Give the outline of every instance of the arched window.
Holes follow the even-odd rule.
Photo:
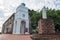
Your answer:
[[[25,34],[26,22],[25,21],[21,21],[20,32],[21,34]]]

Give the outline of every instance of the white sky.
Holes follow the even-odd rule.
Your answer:
[[[0,28],[1,28],[3,23],[13,14],[11,13],[14,13],[16,8],[22,3],[25,3],[26,5],[29,9],[40,10],[42,9],[44,5],[47,7],[55,9],[60,9],[60,0],[58,1],[59,0],[0,0]],[[45,1],[45,3],[43,2]]]

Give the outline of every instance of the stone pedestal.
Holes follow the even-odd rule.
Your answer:
[[[42,35],[36,34],[38,35],[33,35],[31,38],[34,40],[60,40],[60,35],[56,34],[58,35],[53,34],[55,35]]]
[[[38,30],[39,34],[51,34],[55,33],[54,23],[53,20],[49,19],[40,19],[38,23],[39,31]]]

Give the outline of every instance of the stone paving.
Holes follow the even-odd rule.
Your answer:
[[[0,36],[0,40],[32,40],[31,37],[33,35],[20,35],[8,34],[1,34]]]

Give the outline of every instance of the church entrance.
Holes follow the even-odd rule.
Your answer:
[[[26,34],[25,33],[26,22],[25,21],[21,21],[20,33],[22,34]]]

